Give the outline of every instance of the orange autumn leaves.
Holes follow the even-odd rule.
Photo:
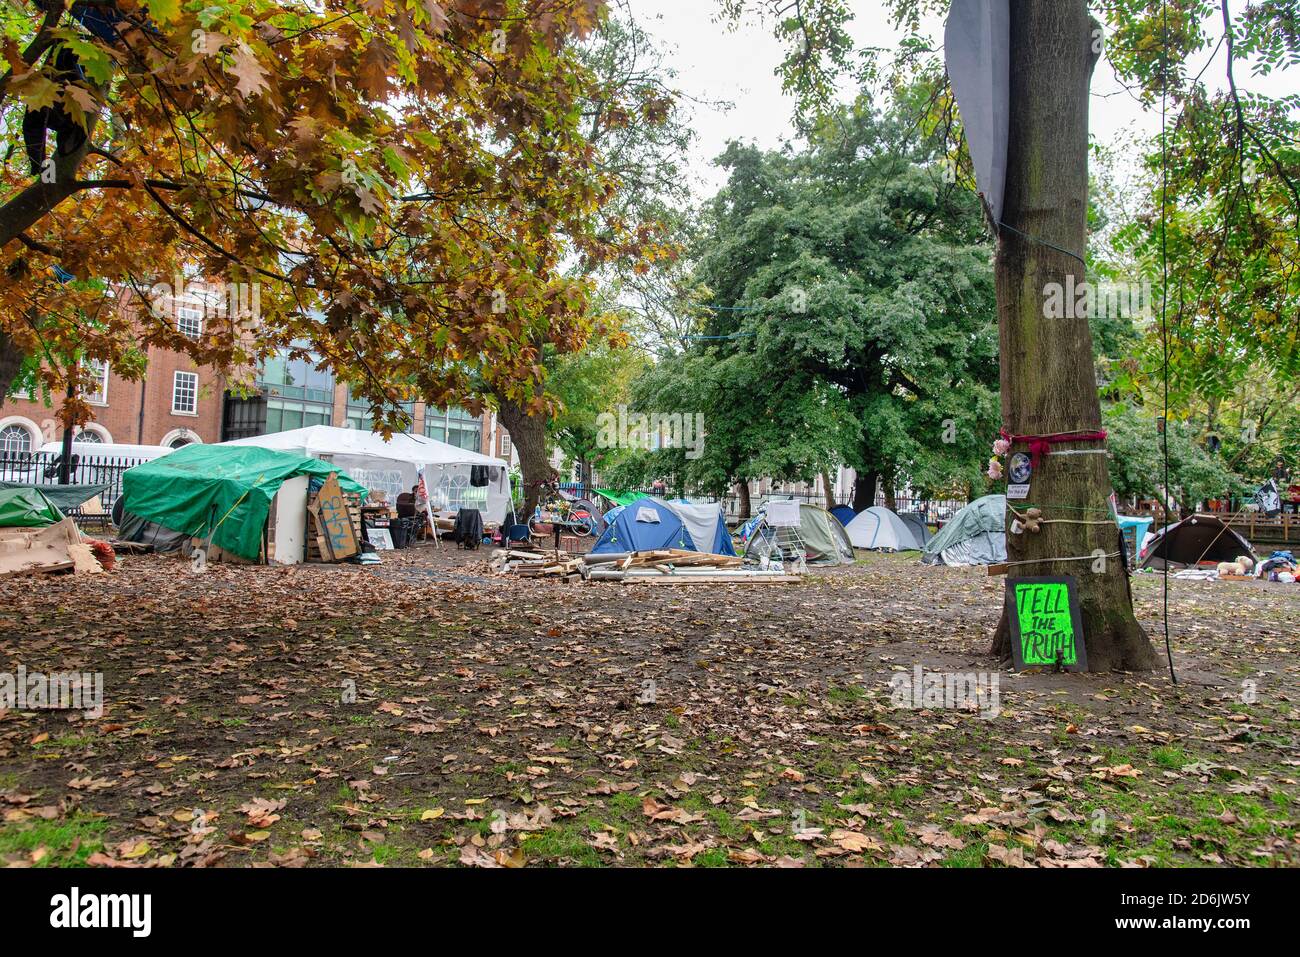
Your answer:
[[[528,396],[543,345],[579,349],[595,327],[588,283],[563,274],[571,262],[658,256],[652,230],[599,218],[618,188],[580,132],[581,98],[590,81],[572,47],[597,26],[603,10],[595,0],[368,0],[359,6],[330,1],[317,13],[287,2],[120,2],[117,40],[95,38],[68,16],[41,34],[35,18],[5,9],[9,78],[2,102],[15,155],[4,169],[0,236],[9,236],[0,273],[0,328],[25,355],[39,357],[45,386],[59,392],[80,358],[103,359],[128,376],[143,374],[142,344],[183,349],[199,361],[245,372],[273,349],[293,343],[319,354],[362,396],[398,415],[394,402],[413,395],[448,404],[484,381],[500,395]],[[76,170],[70,193],[20,231],[12,229],[35,187],[16,132],[24,109],[54,102],[98,110],[92,149]],[[147,304],[150,289],[183,271],[219,283],[258,283],[260,310],[254,320],[214,315],[198,340],[181,336],[168,316],[121,306],[127,289]],[[22,56],[39,40],[75,45],[83,75],[58,75],[48,57]],[[71,283],[50,275],[54,265],[77,278]]]

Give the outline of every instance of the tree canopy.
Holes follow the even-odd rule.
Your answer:
[[[597,0],[388,0],[303,6],[266,0],[113,2],[75,5],[44,1],[27,9],[9,4],[0,15],[8,72],[0,81],[8,150],[0,215],[5,268],[0,277],[0,371],[6,387],[23,356],[40,357],[38,379],[53,390],[75,375],[74,357],[110,361],[128,375],[142,372],[139,352],[148,343],[180,349],[200,362],[238,369],[281,347],[308,349],[371,402],[389,427],[401,417],[395,399],[419,397],[441,406],[464,396],[476,376],[504,395],[532,395],[543,348],[578,349],[592,329],[588,281],[562,274],[565,259],[599,260],[646,251],[648,237],[623,221],[599,215],[617,192],[617,172],[603,169],[582,128],[581,98],[589,77],[573,46],[597,26],[603,11]],[[143,298],[181,273],[220,283],[258,283],[258,316],[210,316],[200,337],[190,338],[156,310],[126,310],[112,296],[127,288]],[[20,144],[37,126],[45,140],[46,160]],[[102,284],[67,284],[66,275]]]

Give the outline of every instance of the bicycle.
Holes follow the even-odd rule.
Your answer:
[[[570,502],[552,485],[543,485],[543,490],[551,494],[539,504],[527,523],[530,534],[543,535],[551,533],[558,527],[563,531],[584,537],[593,535],[597,526],[594,510],[589,503],[581,500]]]

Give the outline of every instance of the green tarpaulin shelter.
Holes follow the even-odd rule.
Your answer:
[[[595,489],[596,493],[618,505],[625,506],[641,499],[649,497],[646,493],[633,491],[624,491],[601,489]]]
[[[37,489],[51,502],[62,511],[76,508],[111,487],[106,484],[35,485],[28,483],[0,482],[0,491],[14,489]]]
[[[302,474],[323,479],[336,472],[343,490],[368,495],[368,491],[336,466],[314,458],[251,446],[191,444],[160,458],[128,469],[123,475],[124,507],[127,512],[187,535],[206,538],[210,533],[215,546],[254,562],[259,556],[271,502],[285,480]]]
[[[21,487],[19,488],[0,489],[0,527],[44,527],[62,521],[64,517],[58,507],[39,490],[33,487]]]

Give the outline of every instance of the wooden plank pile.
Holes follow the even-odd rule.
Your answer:
[[[643,582],[649,584],[793,583],[801,580],[799,576],[747,567],[741,557],[672,549],[659,549],[620,554],[585,555],[586,577],[595,581]]]
[[[582,556],[571,556],[562,550],[543,550],[531,544],[522,544],[506,549],[494,549],[490,559],[490,567],[498,574],[512,574],[525,578],[558,577],[572,582],[584,578]]]
[[[493,551],[491,568],[499,574],[510,574],[530,578],[560,578],[567,581],[584,580],[675,584],[732,583],[790,583],[800,581],[800,576],[746,567],[740,557],[671,549],[573,556],[562,550],[544,550],[531,544]]]

